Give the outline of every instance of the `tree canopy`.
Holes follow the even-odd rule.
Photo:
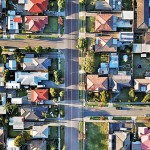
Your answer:
[[[150,102],[150,94],[146,94],[142,101],[143,102]]]
[[[86,46],[86,39],[82,38],[80,38],[79,40],[78,38],[78,43],[77,48],[80,50],[85,50]]]
[[[57,96],[57,90],[54,88],[50,88],[50,94],[52,98],[53,96],[53,98]]]
[[[57,3],[59,8],[61,9],[65,7],[65,0],[58,0]]]
[[[25,145],[25,137],[24,139],[23,135],[18,135],[14,140],[14,145],[18,147],[21,147],[24,143]]]

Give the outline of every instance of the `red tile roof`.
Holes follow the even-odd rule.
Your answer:
[[[48,89],[38,89],[34,90],[31,90],[31,101],[34,102],[39,102],[43,100],[48,100]]]
[[[107,90],[108,88],[108,77],[98,77],[98,75],[87,75],[87,90],[92,91]]]
[[[45,11],[46,9],[47,11],[48,1],[49,0],[28,0],[28,11],[32,13],[41,13]]]
[[[22,23],[22,20],[21,16],[17,16],[14,18],[14,22]]]
[[[48,16],[25,16],[25,25],[28,26],[28,29],[25,29],[32,32],[36,32],[41,30],[41,29],[45,27],[46,24],[48,24]]]
[[[113,15],[111,14],[98,14],[95,19],[95,30],[96,32],[105,31],[113,31]]]

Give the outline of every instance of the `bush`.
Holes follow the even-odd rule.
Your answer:
[[[86,39],[82,38],[80,39],[78,39],[78,43],[77,48],[80,50],[85,50],[86,48]]]
[[[142,101],[143,102],[150,102],[150,94],[146,94]]]
[[[54,97],[52,98],[57,97],[57,90],[54,88],[50,88],[50,93],[51,97]]]
[[[25,140],[23,136],[22,135],[18,135],[14,140],[14,145],[18,147],[21,147],[24,143],[25,145]]]

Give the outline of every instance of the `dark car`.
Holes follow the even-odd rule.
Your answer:
[[[116,110],[122,110],[122,107],[116,107]]]

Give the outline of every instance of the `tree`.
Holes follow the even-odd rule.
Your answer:
[[[4,75],[3,73],[4,78],[4,82],[7,82],[9,77],[9,70],[7,69],[5,70],[4,71]]]
[[[60,91],[60,92],[59,94],[62,99],[64,96],[64,91]]]
[[[15,115],[16,111],[17,113],[18,106],[15,104],[7,103],[4,107],[4,108],[7,112],[8,114],[12,116]]]
[[[50,88],[50,93],[51,97],[56,97],[57,95],[57,90],[54,88]]]
[[[66,150],[66,145],[64,143],[62,150]]]
[[[0,150],[5,150],[4,143],[0,142]]]
[[[59,8],[61,9],[65,7],[65,0],[58,0],[57,3]]]
[[[18,147],[21,147],[24,143],[25,145],[25,139],[22,135],[18,135],[14,140],[14,145]]]
[[[32,50],[31,46],[27,46],[24,48],[27,52],[31,52]]]
[[[129,93],[128,93],[131,98],[134,98],[135,96],[135,94],[134,89],[130,89]]]
[[[61,72],[60,70],[56,70],[58,71],[54,71],[54,74],[55,82],[57,85],[60,84]]]
[[[146,94],[142,101],[143,102],[150,102],[150,94]]]
[[[84,38],[80,38],[79,40],[78,38],[78,43],[77,48],[80,50],[85,50],[86,46],[86,39]]]
[[[41,53],[43,49],[42,46],[38,46],[34,48],[35,52],[37,53]]]
[[[85,5],[83,4],[85,4],[85,0],[79,0],[79,4]]]
[[[56,150],[56,147],[53,143],[51,146],[51,150]]]
[[[108,102],[109,96],[108,92],[107,91],[103,91],[101,92],[100,93],[100,98],[101,102],[106,103]]]

